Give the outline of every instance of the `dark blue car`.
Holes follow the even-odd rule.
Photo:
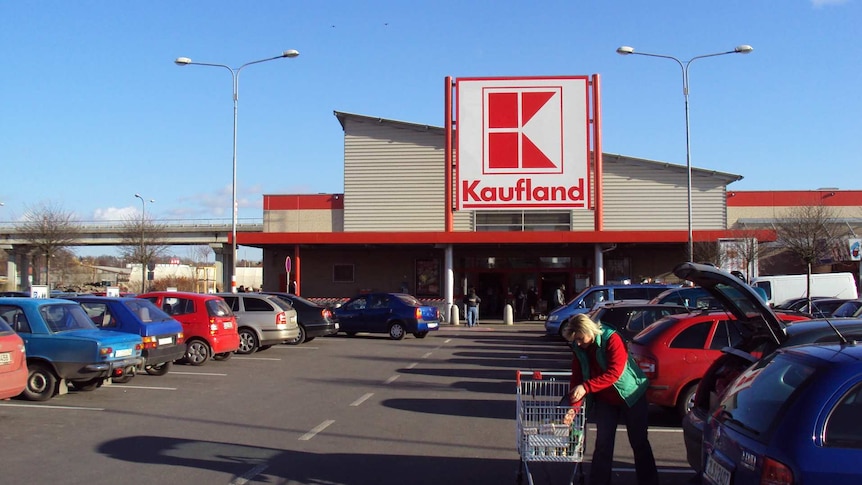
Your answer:
[[[142,363],[142,340],[140,336],[127,333],[99,330],[78,303],[69,300],[10,297],[0,299],[0,314],[24,341],[29,372],[27,386],[21,395],[25,398],[36,401],[44,401],[65,390],[65,383],[71,383],[78,391],[90,391],[100,386],[108,378],[134,374],[134,369]]]
[[[705,457],[704,478],[707,483],[743,485],[776,484],[845,484],[862,482],[862,347],[852,342],[841,344],[812,344],[781,349],[750,367],[733,381],[721,398],[716,411],[707,422],[703,436]]]
[[[388,333],[393,340],[402,340],[406,333],[411,333],[417,338],[424,338],[429,331],[438,330],[440,322],[440,316],[437,307],[422,305],[419,300],[409,294],[397,293],[370,293],[354,297],[340,307],[334,310],[340,326],[339,331],[351,336],[359,332],[380,333]]]
[[[185,350],[182,324],[168,315],[148,300],[126,297],[76,296],[68,299],[78,302],[96,325],[104,330],[110,330],[136,334],[141,336],[143,341],[143,363],[139,369],[151,375],[159,376],[168,373],[174,361],[183,358]],[[131,379],[132,375],[126,375],[118,378],[114,377],[113,382],[126,382]]]

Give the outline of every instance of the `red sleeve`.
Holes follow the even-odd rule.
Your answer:
[[[594,393],[599,392],[612,386],[621,376],[624,371],[628,358],[627,350],[621,337],[616,332],[611,335],[606,344],[605,354],[608,367],[605,371],[595,375],[583,384],[588,393]]]
[[[572,359],[571,370],[570,385],[570,389],[574,389],[578,385],[583,383],[583,378],[582,371],[579,360],[573,350]]]

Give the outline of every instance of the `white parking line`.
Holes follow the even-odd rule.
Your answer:
[[[257,357],[242,357],[238,356],[233,358],[236,360],[252,360],[273,361],[280,361],[283,359],[279,358],[275,358]]]
[[[302,441],[306,441],[310,440],[319,433],[335,422],[334,420],[326,420],[314,428],[309,432],[301,436],[298,440]]]
[[[7,403],[0,403],[0,406],[5,407],[22,407],[31,408],[50,409],[73,410],[96,411],[103,411],[106,409],[104,408],[80,407],[76,406],[68,406],[46,405],[27,404]]]
[[[418,364],[418,362],[413,362],[407,366],[407,369],[411,369],[415,368]]]
[[[383,383],[388,384],[389,384],[393,382],[401,376],[398,375],[394,375],[390,377]]]
[[[431,356],[433,352],[427,352],[420,358],[425,359]]]
[[[113,384],[109,386],[103,386],[103,388],[108,389],[136,389],[159,390],[164,390],[175,391],[178,389],[174,387],[168,387],[146,386],[138,386],[123,384]]]
[[[244,474],[238,477],[234,480],[229,483],[229,485],[244,485],[268,467],[269,466],[265,464],[261,464],[253,468]]]
[[[189,372],[175,371],[171,371],[170,374],[184,375],[207,376],[217,376],[224,377],[228,375],[224,373],[217,373],[195,372]]]
[[[362,396],[350,404],[350,406],[356,407],[360,405],[368,399],[372,397],[375,393],[367,393]]]

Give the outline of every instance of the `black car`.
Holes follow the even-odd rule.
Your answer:
[[[605,302],[592,310],[588,315],[594,321],[612,327],[628,342],[639,332],[654,322],[668,315],[683,313],[690,313],[689,309],[681,305],[669,304],[653,304],[644,302],[623,300],[621,301]]]
[[[753,289],[731,274],[710,266],[694,263],[683,263],[674,268],[674,274],[683,279],[689,280],[709,291],[741,324],[743,338],[735,347],[723,349],[723,354],[705,372],[696,392],[692,408],[682,421],[683,434],[689,465],[698,473],[702,473],[704,457],[702,444],[704,425],[709,416],[714,412],[727,385],[752,364],[779,348],[811,343],[862,340],[862,319],[816,319],[785,324]]]
[[[322,336],[334,335],[338,332],[339,326],[337,319],[333,312],[327,308],[294,294],[282,292],[264,292],[262,293],[273,295],[291,304],[297,313],[297,318],[300,331],[299,336],[295,339],[286,343],[296,345],[310,341],[317,337]]]

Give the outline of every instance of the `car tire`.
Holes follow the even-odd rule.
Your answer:
[[[213,360],[218,361],[225,361],[230,360],[234,353],[235,352],[225,352],[223,353],[216,354],[213,356]]]
[[[414,332],[413,335],[415,338],[419,338],[420,339],[425,338],[428,334],[430,332],[426,331],[422,331],[418,332]]]
[[[391,339],[396,340],[402,340],[406,333],[404,326],[399,322],[392,322],[389,327],[389,335]]]
[[[103,379],[101,378],[96,378],[92,379],[79,381],[70,381],[75,390],[82,392],[90,392],[96,389],[101,386]],[[127,381],[119,381],[116,379],[123,379],[121,378],[112,378],[112,381],[118,383],[129,382]],[[131,378],[129,376],[129,381]]]
[[[685,416],[692,407],[696,391],[698,386],[698,382],[694,382],[686,386],[680,394],[676,409],[677,413],[681,419]]]
[[[306,331],[302,325],[298,325],[299,332],[298,336],[294,339],[286,342],[287,344],[292,345],[298,345],[303,343],[307,341],[306,335]]]
[[[263,345],[258,348],[258,352],[264,351],[269,349],[273,346],[271,345]]]
[[[239,347],[236,351],[237,354],[245,355],[255,353],[259,347],[259,341],[255,332],[249,328],[241,328],[239,331]]]
[[[145,370],[147,374],[155,376],[162,376],[168,373],[172,366],[172,362],[164,362],[164,363],[153,365],[146,365]]]
[[[315,339],[315,337],[306,337],[304,341],[304,343],[310,342],[311,341]]]
[[[57,382],[57,377],[51,369],[47,365],[36,363],[28,364],[29,370],[27,385],[22,393],[23,398],[32,401],[45,401],[51,399],[56,392]]]
[[[193,366],[201,366],[209,360],[211,351],[207,343],[201,340],[196,339],[187,343],[187,348],[184,360],[187,363]]]

